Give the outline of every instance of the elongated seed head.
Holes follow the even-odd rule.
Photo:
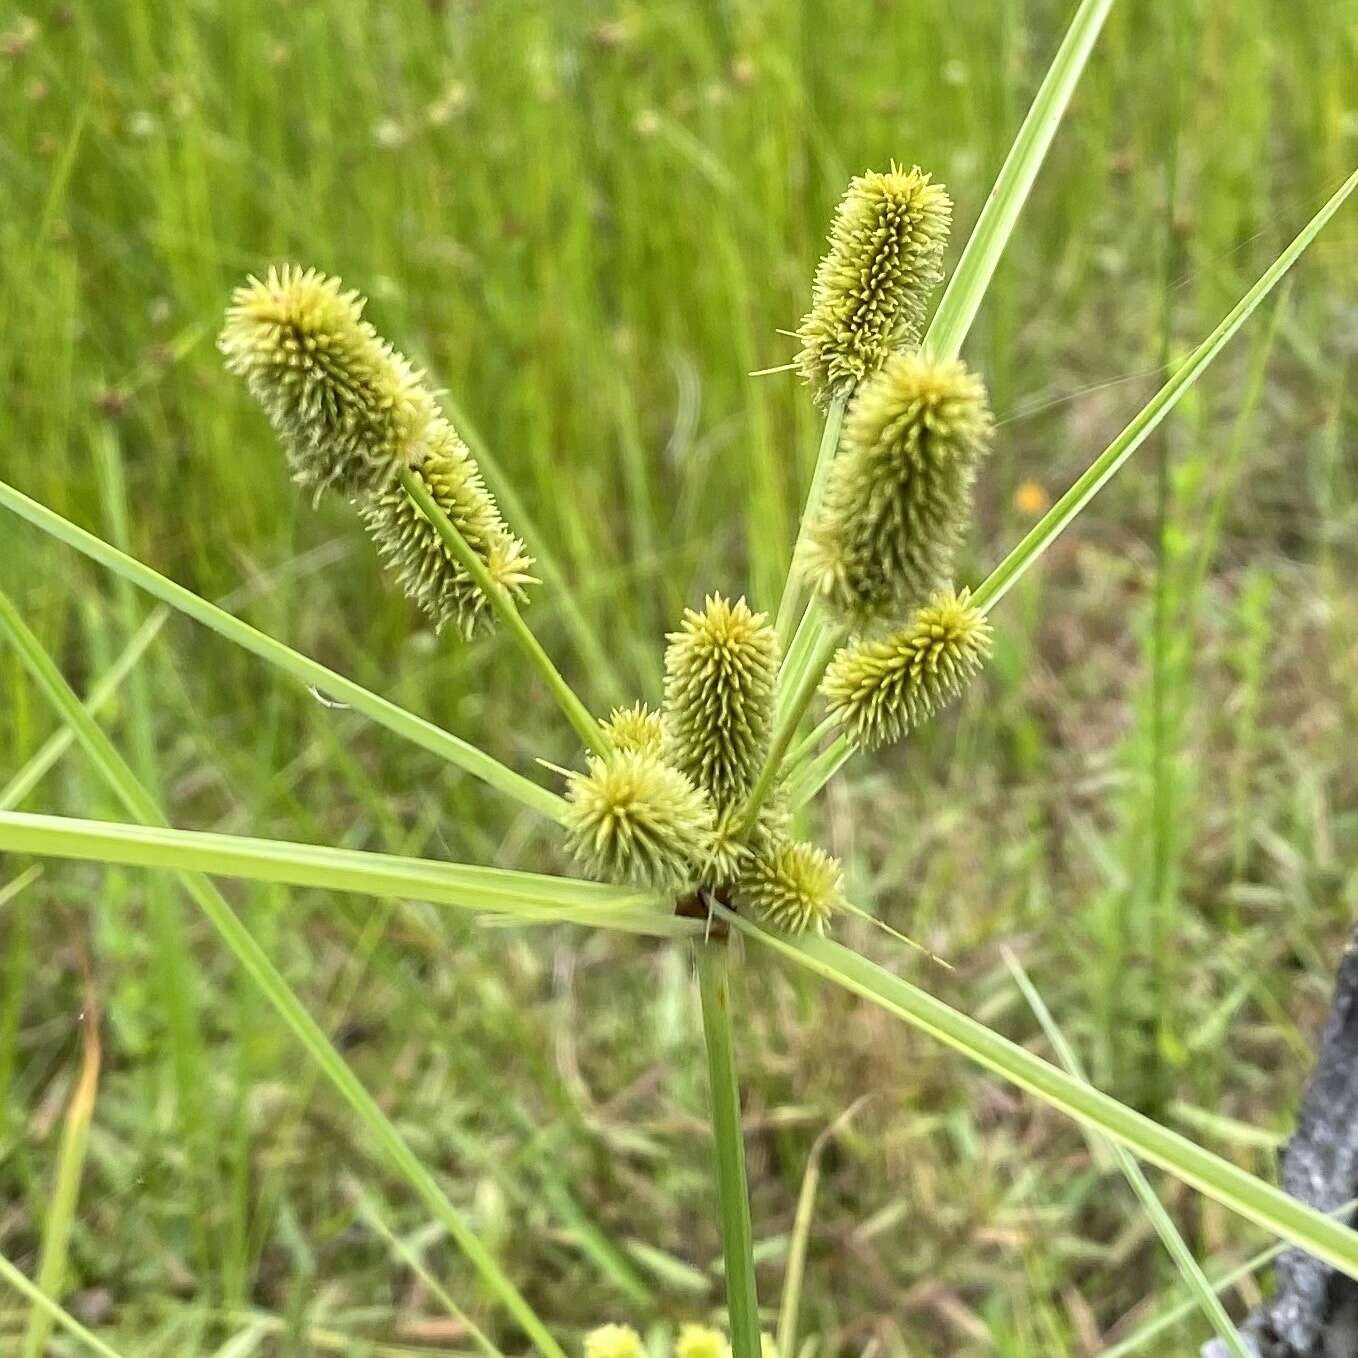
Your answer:
[[[838,860],[813,844],[785,837],[779,837],[749,858],[737,883],[736,898],[740,907],[751,909],[766,922],[788,933],[823,932],[833,917],[842,907],[842,869]]]
[[[607,882],[653,886],[659,889],[677,888],[697,879],[710,854],[715,815],[705,796],[684,774],[647,754],[621,751],[604,758],[589,757],[586,771],[568,776],[566,827],[574,855],[594,878]]]
[[[899,618],[952,578],[955,551],[971,517],[972,489],[979,462],[989,447],[993,423],[983,382],[958,360],[936,360],[914,352],[895,354],[859,390],[846,414],[839,454],[831,467],[823,500],[803,536],[796,566],[835,614],[854,625]]]
[[[929,719],[935,711],[954,698],[984,664],[990,653],[992,632],[984,616],[971,604],[968,591],[941,593],[916,610],[903,628],[881,639],[862,640],[837,652],[826,672],[821,691],[844,736],[856,748],[870,750],[899,739]]]
[[[642,702],[638,702],[626,708],[615,708],[600,726],[607,741],[615,750],[636,753],[658,758],[662,757],[666,727],[662,715]]]
[[[356,507],[385,564],[391,568],[404,591],[432,620],[438,630],[450,624],[466,638],[495,622],[491,603],[463,566],[450,553],[438,531],[400,485],[355,500]],[[422,458],[412,470],[482,562],[491,578],[521,599],[534,578],[531,574],[533,562],[522,543],[507,528],[473,458],[452,426],[440,415],[431,424]]]
[[[703,611],[686,610],[680,628],[669,635],[665,661],[666,758],[708,794],[718,811],[730,807],[749,793],[768,748],[778,653],[777,636],[764,615],[753,613],[743,598],[733,603],[717,595],[707,597]]]
[[[645,1350],[640,1336],[636,1330],[629,1326],[614,1324],[607,1324],[590,1331],[584,1338],[584,1358],[644,1358]]]
[[[417,371],[362,318],[364,299],[318,271],[290,265],[271,269],[264,280],[253,278],[235,291],[218,344],[230,370],[242,376],[281,438],[295,481],[317,492],[332,487],[348,495],[366,494],[390,485],[401,466],[415,465],[422,455],[426,435],[437,413],[435,400]]]
[[[821,405],[836,395],[847,394],[880,366],[891,352],[918,343],[929,296],[942,277],[941,261],[950,228],[952,203],[945,190],[916,166],[906,173],[893,165],[887,173],[869,172],[852,180],[837,208],[829,236],[829,248],[815,272],[811,308],[797,331],[803,345],[796,361]]]

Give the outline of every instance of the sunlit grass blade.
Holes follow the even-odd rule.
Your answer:
[[[314,845],[153,826],[125,824],[28,813],[0,812],[0,849],[33,855],[207,874],[382,897],[414,898],[469,910],[586,923],[634,910],[639,917],[654,912],[662,923],[672,916],[672,902],[653,894],[577,879]]]
[[[1096,1089],[1077,1080],[984,1025],[842,945],[814,935],[796,938],[775,934],[716,905],[716,911],[734,927],[802,967],[866,999],[930,1035],[1080,1123],[1126,1147],[1143,1160],[1156,1164],[1198,1191],[1352,1277],[1358,1278],[1358,1234]]]
[[[344,1098],[396,1171],[402,1175],[448,1232],[488,1287],[521,1326],[545,1358],[565,1358],[564,1352],[404,1138],[372,1097],[215,886],[203,876],[185,872],[182,883],[252,981],[270,1003],[338,1093]],[[0,591],[0,627],[8,636],[29,672],[63,720],[75,729],[78,741],[105,782],[132,817],[150,827],[167,828],[165,816],[104,733],[87,712],[6,595]]]
[[[752,1230],[746,1174],[738,1076],[734,1061],[729,984],[730,949],[722,942],[701,944],[697,950],[697,969],[709,1074],[711,1111],[732,1351],[735,1358],[760,1358],[761,1344],[754,1266]]]
[[[42,1242],[36,1285],[47,1297],[60,1298],[65,1288],[70,1237],[77,1210],[102,1059],[98,1011],[92,994],[87,994],[81,1017],[83,1039],[80,1071],[70,1097],[63,1123],[52,1186],[43,1223]],[[56,1319],[50,1308],[35,1301],[32,1307],[22,1349],[23,1358],[41,1358]]]
[[[1234,1358],[1252,1358],[1228,1314],[1135,1158],[1124,1147],[1085,1129],[1092,1150],[1101,1146],[1110,1148],[1121,1170],[1202,1312]],[[1079,1061],[1041,996],[1017,958],[1006,952],[1006,964],[1037,1018],[1064,1069],[1076,1079],[1088,1083]]]
[[[1114,0],[1082,0],[1027,114],[947,286],[924,338],[924,348],[939,358],[956,358],[965,340],[1111,6]]]
[[[296,681],[350,707],[411,742],[445,760],[550,819],[559,820],[564,804],[560,797],[510,769],[478,748],[296,651],[176,583],[0,481],[0,504],[46,533],[78,551],[172,607],[278,668]]]
[[[123,1358],[120,1354],[79,1322],[21,1272],[18,1268],[4,1256],[0,1254],[0,1278],[27,1300],[32,1306],[45,1312],[56,1324],[82,1343],[86,1349],[105,1358]]]
[[[1353,172],[1252,287],[1107,448],[973,593],[973,603],[985,612],[997,604],[1164,419],[1298,259],[1358,185],[1358,171]]]

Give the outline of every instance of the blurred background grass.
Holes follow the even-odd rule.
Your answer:
[[[514,489],[580,605],[541,590],[531,618],[590,702],[657,693],[663,631],[709,588],[773,600],[820,430],[793,375],[748,376],[787,361],[831,208],[850,175],[894,158],[931,167],[953,192],[963,240],[1073,7],[1064,0],[640,4],[79,0],[0,10],[0,466],[6,479],[211,597],[252,586],[251,620],[532,773],[534,755],[571,760],[570,734],[506,642],[433,639],[380,572],[350,513],[298,502],[264,421],[223,373],[211,341],[232,285],[275,260],[312,262],[371,294],[374,323],[429,368]],[[959,712],[835,786],[817,814],[861,898],[957,967],[926,969],[856,926],[844,932],[987,1021],[1048,1050],[1000,955],[1014,948],[1100,1084],[1259,1173],[1272,1174],[1358,892],[1358,673],[1355,222],[1347,211],[1171,422],[997,613],[997,660]],[[364,1343],[469,1347],[373,1222],[412,1243],[478,1319],[496,1322],[467,1269],[384,1173],[168,882],[129,872],[6,861],[0,887],[0,1252],[32,1271],[95,999],[104,1043],[67,1282],[69,1306],[133,1354],[266,1353],[373,1352]],[[721,1302],[696,1025],[681,951],[576,932],[486,931],[416,905],[232,888],[251,927],[550,1321],[564,1333],[609,1318],[669,1324]],[[975,580],[1092,458],[1352,167],[1358,151],[1358,0],[1119,0],[968,344],[1001,422],[963,575]],[[872,1096],[829,1149],[811,1241],[804,1326],[843,1353],[1081,1355],[1135,1328],[1174,1287],[1150,1229],[1119,1177],[1098,1171],[1072,1127],[844,996],[759,967],[743,996],[748,1129],[763,1294],[775,1302],[797,1192],[812,1140],[861,1094]],[[561,866],[541,825],[347,713],[320,706],[220,641],[174,619],[109,710],[110,728],[183,825],[525,866]],[[104,672],[149,607],[14,522],[0,532],[2,577],[82,689]],[[1261,1242],[1241,1223],[1161,1181],[1174,1216],[1204,1262],[1239,1262]],[[52,730],[49,712],[3,654],[5,780]],[[108,795],[72,755],[26,801],[27,808],[117,817]],[[24,1310],[0,1296],[0,1348],[19,1343]],[[1157,1351],[1195,1352],[1192,1323]]]

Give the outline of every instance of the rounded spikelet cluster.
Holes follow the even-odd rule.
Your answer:
[[[843,907],[841,866],[838,860],[813,844],[780,836],[759,852],[752,854],[737,882],[736,895],[739,905],[752,909],[766,922],[789,933],[823,932],[831,919]]]
[[[955,697],[984,664],[990,653],[992,632],[983,614],[971,604],[968,591],[939,594],[917,610],[902,629],[881,639],[862,640],[838,651],[828,668],[820,690],[847,740],[858,749],[870,750],[900,738],[929,719],[936,710]]]
[[[645,1350],[640,1336],[636,1330],[629,1326],[614,1324],[606,1324],[591,1331],[586,1335],[584,1343],[584,1358],[644,1358]]]
[[[421,375],[362,319],[364,299],[316,270],[290,266],[271,269],[264,280],[252,277],[234,293],[219,343],[229,369],[243,377],[282,440],[295,481],[318,493],[330,487],[349,495],[369,493],[390,485],[401,466],[417,463],[438,408]]]
[[[752,855],[762,852],[773,842],[787,833],[791,819],[785,792],[782,788],[775,788],[760,807],[754,826],[745,836],[739,834],[743,818],[743,805],[735,804],[718,813],[704,874],[707,880],[720,883],[736,881]]]
[[[743,597],[733,603],[717,595],[707,597],[703,611],[686,610],[680,628],[669,635],[665,661],[666,759],[705,791],[720,812],[747,796],[767,752],[778,658],[777,636],[763,614],[752,613]]]
[[[678,888],[697,877],[699,866],[709,858],[715,818],[708,800],[683,773],[642,752],[619,751],[606,758],[589,757],[586,771],[571,773],[568,780],[566,829],[575,855],[596,879],[621,884],[647,885],[662,889]]]
[[[899,617],[941,587],[951,575],[955,550],[969,520],[976,469],[990,442],[992,421],[984,383],[959,360],[936,360],[911,351],[892,355],[877,374],[860,388],[846,416],[838,456],[832,465],[822,504],[806,529],[797,564],[804,577],[836,613],[853,624]]]
[[[811,308],[797,331],[803,346],[796,363],[821,404],[852,389],[878,368],[892,351],[917,343],[929,296],[942,277],[941,261],[950,228],[952,204],[947,192],[916,166],[906,173],[893,166],[887,173],[869,172],[852,180],[837,208],[829,236],[829,250],[820,261],[814,279]]]
[[[490,601],[448,550],[434,526],[400,486],[355,501],[362,520],[385,563],[392,569],[404,592],[431,618],[438,630],[449,624],[469,639],[480,626],[494,623]],[[530,574],[533,563],[522,542],[509,532],[474,460],[459,435],[443,417],[433,420],[422,459],[412,470],[483,563],[491,577],[515,595],[522,596],[534,577]]]
[[[665,723],[661,714],[639,701],[628,707],[613,709],[608,718],[601,723],[601,729],[607,741],[615,750],[642,754],[657,759],[662,757],[665,734]]]
[[[710,1327],[690,1322],[682,1325],[676,1340],[674,1351],[675,1358],[729,1358],[730,1349],[726,1336],[720,1331]]]

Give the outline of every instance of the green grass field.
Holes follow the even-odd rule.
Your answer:
[[[428,369],[545,569],[529,617],[588,703],[658,696],[663,633],[710,588],[775,603],[820,434],[818,413],[787,364],[833,205],[851,174],[895,160],[932,169],[957,200],[954,261],[1075,6],[1064,0],[569,4],[566,0],[74,1],[0,10],[0,477],[299,648],[536,776],[535,755],[569,764],[577,743],[507,641],[434,638],[385,576],[351,514],[295,493],[268,425],[225,371],[212,342],[233,285],[277,260],[311,262],[370,294],[373,322]],[[1259,1176],[1274,1176],[1343,941],[1358,912],[1358,401],[1358,217],[1351,202],[1161,431],[995,612],[996,658],[956,712],[832,785],[817,830],[846,862],[853,895],[953,965],[934,967],[857,921],[838,935],[1044,1055],[1051,1050],[1004,957],[1017,955],[1098,1085]],[[7,857],[0,861],[0,1253],[32,1276],[53,1221],[74,1212],[61,1294],[68,1309],[128,1357],[463,1353],[473,1348],[411,1256],[511,1353],[525,1345],[403,1183],[388,1172],[167,875]],[[605,1319],[660,1327],[724,1306],[698,1021],[684,948],[579,929],[490,929],[423,904],[225,883],[243,919],[563,1343]],[[999,425],[962,574],[978,581],[1119,430],[1358,163],[1358,0],[1117,0],[964,352],[988,382]],[[826,1355],[1092,1355],[1187,1295],[1134,1196],[1070,1123],[841,992],[761,961],[743,978],[741,1056],[760,1291],[775,1303],[809,1154],[823,1144],[801,1319]],[[564,866],[539,822],[347,710],[322,704],[209,633],[171,617],[102,713],[106,729],[179,826],[546,870]],[[107,671],[154,605],[8,515],[0,521],[0,580],[82,694]],[[1151,1177],[1209,1276],[1244,1261],[1268,1238],[1170,1179]],[[14,654],[1,650],[0,789],[57,728]],[[75,749],[9,806],[112,820],[121,812]],[[0,1289],[0,1353],[24,1353],[28,1303]],[[1195,1354],[1207,1327],[1193,1314],[1144,1351]],[[1249,1277],[1227,1295],[1236,1313],[1259,1295]]]

